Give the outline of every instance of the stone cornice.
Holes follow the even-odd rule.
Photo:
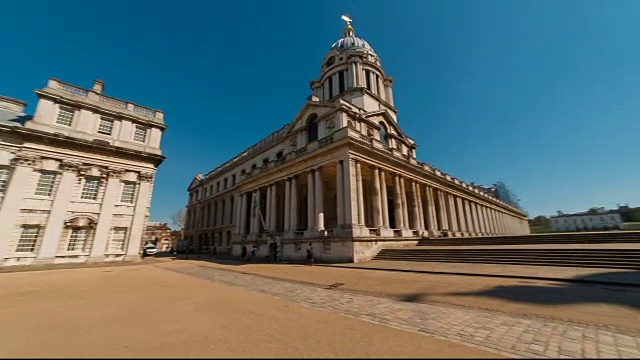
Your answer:
[[[58,135],[36,129],[4,125],[0,123],[0,132],[8,132],[20,137],[25,138],[34,143],[55,144],[59,144],[65,147],[76,148],[83,151],[92,151],[106,155],[119,155],[131,159],[148,161],[157,167],[167,158],[162,155],[147,153],[141,151],[123,148],[112,145],[101,144],[86,140],[62,135]]]

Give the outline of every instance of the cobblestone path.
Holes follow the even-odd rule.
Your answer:
[[[243,273],[190,264],[172,264],[161,268],[246,289],[251,291],[285,299],[313,307],[368,321],[462,343],[513,357],[558,358],[640,358],[640,338],[632,334],[597,326],[588,326],[567,322],[531,317],[522,317],[489,311],[440,305],[402,302],[367,295],[350,293],[332,289],[281,281]]]

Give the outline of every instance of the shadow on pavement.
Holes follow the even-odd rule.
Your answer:
[[[560,305],[582,303],[604,303],[620,305],[640,310],[640,288],[637,287],[599,284],[554,282],[540,285],[519,285],[499,286],[486,290],[474,292],[464,292],[450,293],[450,295],[461,296],[480,296],[498,298],[516,302],[549,305]],[[597,281],[629,282],[638,283],[640,279],[640,271],[629,271],[625,272],[607,272],[584,276],[575,277],[576,280]]]

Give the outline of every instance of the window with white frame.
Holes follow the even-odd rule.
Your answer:
[[[27,225],[22,227],[22,230],[16,247],[15,252],[24,253],[34,253],[39,237],[41,227],[36,225]]]
[[[125,244],[126,240],[127,228],[123,227],[115,227],[113,229],[110,243],[109,247],[109,251],[116,252],[120,252],[125,250]]]
[[[74,110],[69,108],[61,107],[60,107],[57,118],[56,123],[62,125],[67,126],[71,126],[73,121],[74,114]]]
[[[134,182],[124,182],[123,184],[123,188],[121,196],[121,202],[124,203],[132,203],[134,202],[136,187],[136,183]]]
[[[41,172],[38,181],[35,192],[35,195],[40,196],[44,196],[49,197],[52,195],[55,183],[56,177],[56,173],[50,172]]]
[[[100,186],[100,179],[96,178],[89,177],[85,177],[81,195],[81,199],[88,200],[97,200]]]
[[[100,134],[107,135],[111,135],[113,130],[114,125],[114,121],[109,119],[103,118],[100,119],[99,127],[97,131]]]
[[[69,237],[69,241],[67,247],[67,251],[78,251],[83,252],[85,248],[88,239],[89,229],[85,228],[75,227],[71,228],[71,232]]]
[[[136,125],[135,128],[133,139],[135,141],[145,143],[146,141],[148,128],[144,126]]]
[[[10,175],[11,171],[9,167],[3,166],[4,167],[0,167],[0,195],[4,194]]]

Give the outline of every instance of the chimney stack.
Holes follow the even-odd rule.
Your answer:
[[[0,96],[0,109],[5,109],[13,112],[20,113],[24,113],[24,110],[27,105],[24,101],[3,96]]]
[[[102,93],[104,90],[104,83],[102,80],[96,79],[94,82],[93,87],[93,91],[95,91],[97,93]]]

